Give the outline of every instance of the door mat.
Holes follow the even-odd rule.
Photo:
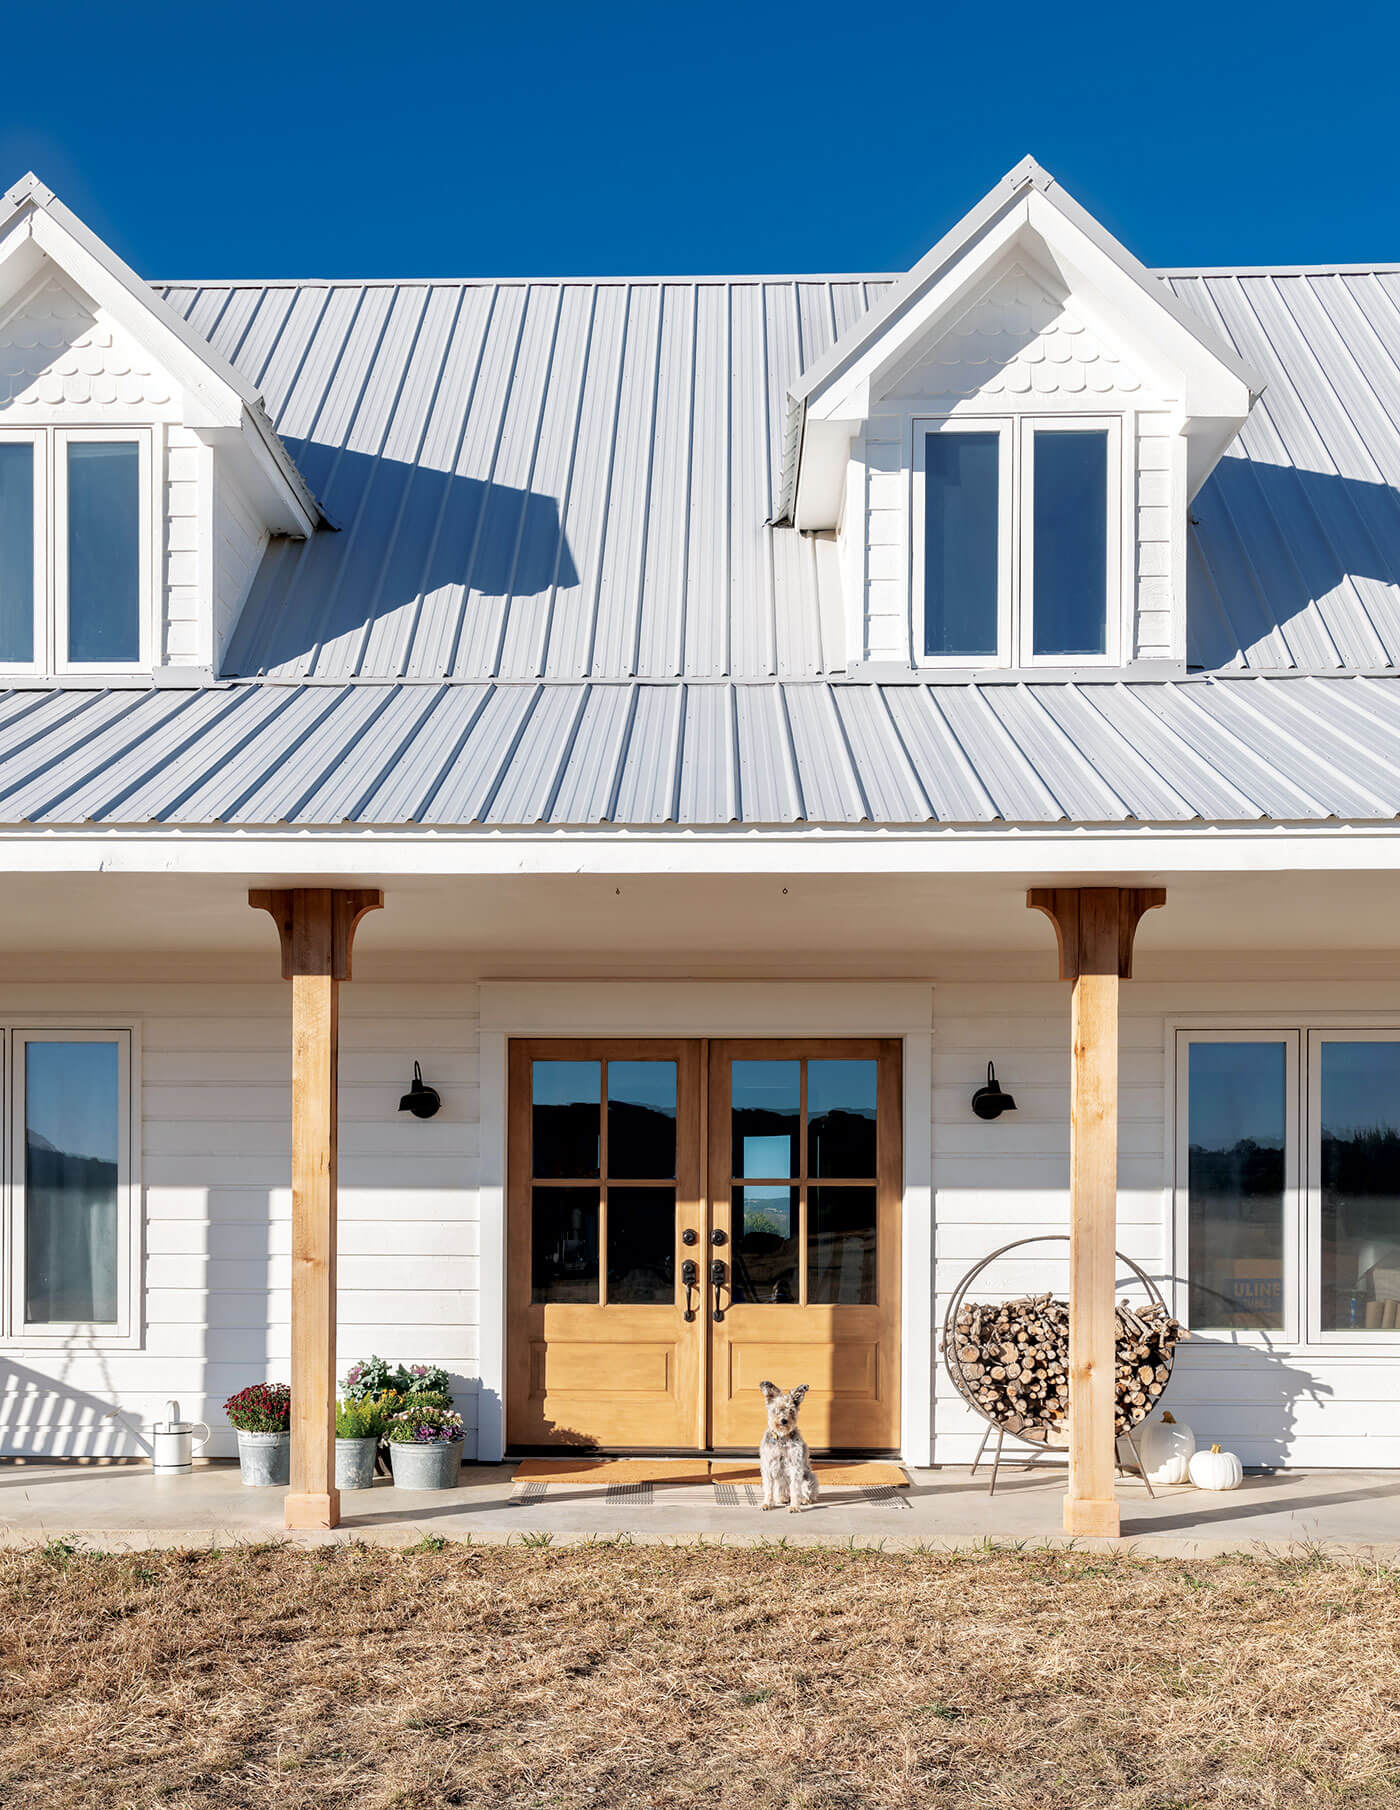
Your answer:
[[[902,1465],[888,1461],[830,1460],[816,1459],[812,1465],[821,1489],[862,1491],[870,1489],[900,1489],[910,1487],[910,1478]],[[758,1464],[739,1461],[712,1462],[710,1469],[711,1479],[716,1486],[740,1487],[762,1485]]]
[[[705,1459],[581,1458],[574,1459],[525,1459],[517,1462],[512,1481],[517,1488],[526,1483],[565,1487],[606,1488],[622,1485],[706,1485],[710,1480],[710,1465]]]

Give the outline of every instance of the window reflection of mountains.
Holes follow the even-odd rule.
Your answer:
[[[117,1164],[115,1160],[88,1156],[61,1150],[40,1133],[31,1130],[26,1133],[26,1183],[29,1188],[82,1194],[91,1197],[111,1196],[117,1187]]]
[[[872,1179],[876,1172],[876,1115],[874,1109],[833,1108],[809,1115],[809,1175]],[[799,1116],[796,1110],[775,1110],[763,1107],[737,1108],[732,1111],[736,1174],[744,1172],[738,1156],[748,1139],[787,1139],[791,1153],[788,1174],[798,1175]]]

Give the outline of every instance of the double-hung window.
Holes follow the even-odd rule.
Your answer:
[[[1178,1032],[1177,1065],[1177,1238],[1187,1317],[1193,1330],[1312,1344],[1400,1342],[1400,1030],[1302,1028]]]
[[[1107,663],[1116,658],[1121,532],[1120,428],[1117,420],[1063,416],[1009,419],[971,416],[914,422],[914,543],[916,619],[922,665]]]
[[[140,1240],[136,1201],[131,1030],[41,1029],[16,1028],[0,1043],[8,1073],[5,1124],[4,1251],[8,1282],[0,1315],[8,1337],[23,1344],[130,1343],[136,1335],[136,1279]]]
[[[54,672],[139,670],[150,665],[151,525],[151,444],[147,430],[57,428],[0,431],[0,670]]]

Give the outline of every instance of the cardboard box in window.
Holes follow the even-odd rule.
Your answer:
[[[1283,1266],[1281,1258],[1250,1257],[1233,1259],[1230,1266],[1233,1275],[1225,1279],[1232,1308],[1239,1315],[1259,1318],[1264,1324],[1279,1323],[1283,1313]]]

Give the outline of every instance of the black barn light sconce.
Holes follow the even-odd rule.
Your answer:
[[[438,1091],[423,1081],[420,1064],[415,1060],[412,1083],[409,1090],[400,1099],[399,1110],[411,1112],[417,1118],[426,1120],[434,1116],[440,1109],[441,1099]]]
[[[973,1112],[981,1119],[994,1120],[1007,1110],[1016,1110],[1016,1103],[1013,1097],[1002,1089],[997,1079],[993,1062],[989,1061],[987,1067],[987,1081],[972,1096],[971,1105]]]

